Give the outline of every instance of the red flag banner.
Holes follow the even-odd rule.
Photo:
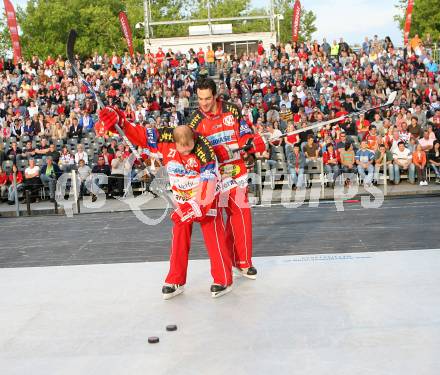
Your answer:
[[[131,57],[133,57],[134,53],[132,35],[131,29],[128,20],[126,13],[121,11],[119,14],[119,18],[122,30],[122,31],[127,42],[127,43]]]
[[[406,16],[404,31],[404,45],[406,46],[408,43],[411,25],[412,15],[414,0],[409,0],[408,3],[407,9]]]
[[[292,20],[292,39],[294,42],[298,41],[300,26],[301,6],[300,2],[301,1],[297,0],[294,5],[293,9]]]
[[[4,5],[7,18],[7,22],[11,37],[12,47],[13,48],[14,64],[17,64],[18,60],[22,58],[21,48],[20,43],[17,24],[16,15],[14,8],[10,0],[4,0]]]

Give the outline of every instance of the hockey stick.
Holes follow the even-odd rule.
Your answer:
[[[335,123],[343,120],[349,118],[361,115],[369,112],[375,110],[390,106],[393,103],[397,96],[397,92],[395,91],[389,95],[387,102],[378,106],[351,113],[346,115],[340,116],[337,118],[321,122],[287,133],[285,133],[279,136],[268,139],[271,141],[289,136],[298,134],[306,131],[311,130]],[[236,152],[245,151],[249,150],[252,146],[252,142],[251,140],[244,146],[233,150],[232,152]],[[268,132],[263,134],[269,134]]]
[[[378,106],[351,113],[346,115],[340,116],[337,118],[321,122],[287,133],[281,135],[276,137],[270,138],[271,141],[289,136],[294,135],[310,130],[338,122],[348,118],[350,118],[364,114],[369,112],[375,110],[390,106],[396,98],[397,94],[396,90],[389,95],[387,102]]]
[[[90,84],[84,77],[81,72],[78,68],[74,56],[74,48],[77,36],[77,33],[73,28],[69,33],[67,44],[67,56],[73,70],[82,83],[86,86],[88,90],[94,97],[98,105],[98,109],[103,109],[105,106],[101,99],[99,95],[93,88]],[[129,147],[135,157],[141,164],[147,172],[151,179],[154,180],[155,177],[148,166],[142,158],[137,150],[130,141],[125,134],[119,125],[115,123],[115,128],[119,134]],[[158,188],[159,193],[162,190]],[[155,195],[157,194],[151,192]]]

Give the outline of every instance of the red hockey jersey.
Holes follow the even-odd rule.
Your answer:
[[[232,150],[243,147],[250,138],[252,138],[253,131],[241,116],[239,110],[234,104],[217,100],[217,113],[205,113],[199,109],[194,112],[188,125],[197,131],[196,132],[205,137],[211,144],[215,153],[221,145],[226,145]],[[242,153],[236,151],[232,159],[219,163],[219,167],[222,178],[222,190],[226,191],[238,186],[243,187],[247,186],[248,177],[246,165]]]
[[[173,128],[169,127],[153,128],[145,128],[141,126],[136,126],[130,123],[126,122],[124,128],[125,133],[131,142],[146,149],[147,153],[154,155],[161,159],[166,167],[168,173],[173,195],[178,204],[198,197],[205,199],[206,188],[208,183],[215,184],[219,178],[215,155],[210,143],[202,136],[195,134],[194,139],[195,146],[192,153],[188,155],[183,155],[177,152],[173,135]]]

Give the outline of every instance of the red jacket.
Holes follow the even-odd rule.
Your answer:
[[[4,172],[0,173],[0,185],[6,185],[8,181],[8,177],[6,173],[7,172]]]
[[[330,159],[337,159],[338,163],[340,163],[340,156],[338,152],[334,150],[333,151],[331,154],[329,151],[324,152],[323,155],[323,161],[324,165],[328,165]]]
[[[23,181],[23,176],[21,171],[17,171],[16,176],[16,180],[17,184],[22,183]],[[9,181],[12,185],[13,183],[13,173],[10,173],[8,176]]]

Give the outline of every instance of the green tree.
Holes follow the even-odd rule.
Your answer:
[[[39,0],[30,0],[25,9],[18,9],[18,21],[23,32],[22,39],[24,56],[29,57],[34,54],[43,57],[50,55],[65,55],[66,42],[69,30],[73,28],[77,30],[79,36],[76,46],[76,51],[81,55],[90,55],[92,51],[107,52],[114,50],[120,52],[123,48],[123,41],[117,16],[119,11],[124,8],[119,0],[96,0],[92,1],[84,0],[53,0],[49,1]]]
[[[128,50],[122,33],[118,17],[120,10],[126,11],[132,31],[135,50],[143,50],[144,29],[136,30],[134,25],[144,19],[143,2],[139,0],[50,0],[30,0],[25,8],[18,10],[18,21],[23,32],[22,38],[23,52],[26,57],[33,55],[44,57],[48,55],[65,55],[66,41],[70,29],[75,28],[78,33],[78,39],[76,45],[76,52],[83,56],[88,56],[94,51],[101,53],[122,52]],[[157,21],[183,18],[181,11],[184,7],[184,0],[151,0],[152,20]],[[154,27],[154,37],[170,37],[184,34],[185,25],[165,25]]]
[[[210,14],[211,18],[235,17],[244,16],[249,16],[266,15],[267,13],[262,9],[252,9],[250,6],[250,0],[211,0],[211,9]],[[237,21],[227,21],[232,24],[234,33],[240,33],[260,31],[268,30],[269,26],[269,20],[251,20],[247,21],[239,20]],[[208,11],[207,0],[199,0],[190,10],[190,15],[192,19],[208,19]]]
[[[186,0],[150,0],[151,19],[156,22],[185,19],[185,11],[190,3]],[[171,25],[160,25],[152,27],[152,36],[158,38],[163,38],[187,35],[187,25],[183,24],[173,24]],[[144,19],[143,0],[126,0],[125,3],[129,19],[133,25],[138,22],[143,22]],[[135,33],[138,35],[143,39],[145,30],[141,29],[142,30]]]
[[[410,37],[413,37],[416,33],[421,37],[426,37],[427,34],[430,34],[433,40],[438,40],[440,37],[440,0],[416,0],[413,7]],[[398,0],[396,7],[399,11],[399,14],[394,17],[395,21],[398,23],[403,35],[404,28],[406,17],[406,12],[408,1],[406,0]]]
[[[285,18],[282,20],[280,20],[280,38],[283,43],[287,42],[292,40],[292,24],[293,6],[294,2],[289,0],[275,0],[275,9],[276,13],[280,14]],[[313,33],[317,31],[317,27],[315,25],[316,20],[316,16],[313,11],[307,11],[303,6],[301,9],[300,25],[299,40],[302,41],[306,41],[311,40]]]
[[[12,48],[12,44],[11,39],[6,20],[3,16],[1,19],[0,17],[0,55],[1,57],[10,56],[11,54]]]

